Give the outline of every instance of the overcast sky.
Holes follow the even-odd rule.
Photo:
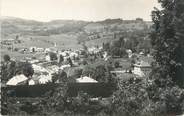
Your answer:
[[[1,2],[1,15],[4,16],[10,16],[28,19],[32,19],[40,21],[48,21],[56,19],[68,19],[85,20],[92,21],[103,20],[109,18],[134,19],[138,17],[140,17],[144,19],[145,20],[151,20],[150,14],[154,6],[158,6],[157,0],[0,0]]]

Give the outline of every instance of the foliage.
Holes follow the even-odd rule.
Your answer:
[[[153,112],[164,115],[170,114],[174,114],[174,115],[178,114],[182,114],[184,110],[183,108],[184,106],[184,91],[183,89],[178,87],[179,86],[173,86],[173,85],[165,87],[157,87],[159,86],[155,83],[150,83],[150,84],[147,88],[148,93],[149,97],[149,99],[153,102],[150,106]]]
[[[84,67],[82,74],[84,76],[89,76],[94,79],[100,82],[111,82],[112,76],[110,72],[112,70],[113,70],[112,66],[106,63],[102,64],[104,63],[98,64],[100,63],[96,63],[94,64],[90,64]]]
[[[61,55],[59,55],[58,63],[59,65],[60,66],[64,60],[63,56]]]
[[[3,82],[7,82],[9,79],[18,74],[23,74],[28,77],[33,75],[34,73],[34,71],[31,64],[27,62],[18,62],[10,61],[7,63],[8,62],[4,62],[2,63],[1,72],[1,78]]]
[[[148,96],[146,90],[146,84],[142,81],[131,79],[128,81],[118,81],[119,89],[119,90],[114,93],[113,98],[114,98],[113,103],[113,107],[117,115],[124,115],[128,116],[141,115],[144,109],[148,104],[149,103],[148,98]]]
[[[73,63],[70,57],[67,59],[71,67],[73,66]]]
[[[184,34],[183,35],[184,29],[184,24],[182,23],[184,20],[184,11],[183,9],[184,5],[184,1],[180,0],[173,0],[175,1],[169,0],[170,1],[165,0],[161,0],[158,2],[160,2],[163,8],[163,10],[154,9],[156,10],[152,12],[152,17],[154,24],[154,30],[151,35],[152,39],[152,44],[155,52],[154,53],[154,57],[158,65],[157,68],[158,76],[158,80],[159,82],[159,78],[171,78],[173,82],[174,82],[182,86],[184,85],[184,57],[184,38],[183,40]]]
[[[120,64],[117,60],[114,64],[115,69],[116,68],[119,68],[120,66]]]
[[[67,77],[66,71],[65,73],[63,70],[59,70],[59,72],[57,73],[52,74],[52,82],[55,82],[64,83],[68,82]]]
[[[183,35],[184,29],[183,31],[184,23],[180,23],[184,21],[184,11],[183,9],[184,5],[184,1],[182,0],[158,0],[161,4],[163,9],[161,10],[155,9],[152,13],[152,19],[154,23],[153,27],[154,29],[152,33],[151,34],[151,39],[154,51],[153,55],[156,61],[153,64],[153,69],[149,79],[150,83],[147,89],[149,96],[150,100],[154,103],[149,106],[152,106],[153,112],[156,112],[165,115],[171,114],[173,115],[180,114],[184,112],[183,106],[184,98],[183,93],[184,95],[184,89],[182,88],[184,84],[184,49],[184,42],[183,38],[184,34]]]
[[[10,61],[10,56],[8,55],[4,55],[4,57],[3,57],[5,62]]]
[[[53,60],[57,60],[57,54],[52,52],[49,52],[50,59]]]
[[[65,112],[69,113],[70,112],[69,116],[70,115],[74,115],[78,114],[87,115],[100,115],[105,116],[109,115],[110,110],[109,106],[103,105],[101,102],[101,100],[97,100],[95,101],[91,100],[91,96],[90,96],[87,94],[83,92],[79,92],[77,97],[68,97],[67,100],[67,105],[66,105],[67,107],[65,111]]]
[[[82,74],[82,68],[76,67],[72,67],[74,68],[68,69],[67,73],[68,71],[67,77],[68,75],[68,79],[75,79],[80,78]],[[72,81],[73,80],[71,80],[71,81]]]

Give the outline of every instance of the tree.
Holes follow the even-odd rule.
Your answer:
[[[11,61],[7,64],[5,63],[4,62],[2,66],[1,73],[2,81],[7,82],[9,79],[18,74],[23,74],[28,77],[33,75],[34,73],[34,71],[32,67],[32,64],[31,64],[27,62],[17,62]]]
[[[59,67],[61,65],[64,60],[63,56],[61,55],[59,55],[58,60]]]
[[[166,114],[164,115],[173,114],[179,114],[183,113],[184,109],[184,92],[182,87],[184,87],[184,32],[184,24],[181,22],[184,22],[184,1],[182,0],[159,0],[162,6],[162,10],[155,9],[152,13],[152,19],[154,23],[153,27],[154,29],[152,33],[151,34],[151,40],[154,51],[153,54],[155,61],[153,67],[153,69],[151,75],[152,83],[150,83],[147,89],[148,94],[150,98],[155,104],[153,105],[155,109],[155,111],[160,111],[161,114]]]
[[[82,45],[84,50],[87,51],[88,49],[88,48],[84,42]]]
[[[63,70],[59,70],[58,73],[54,73],[52,76],[52,82],[56,83],[55,82],[63,83],[67,83],[68,82],[67,77],[67,73]]]
[[[115,69],[116,68],[119,68],[120,66],[119,60],[118,62],[117,60],[114,64]]]
[[[4,55],[4,57],[3,57],[5,62],[11,61],[10,60],[10,56],[8,55]]]
[[[32,64],[28,63],[23,63],[22,69],[21,69],[23,74],[28,77],[33,75],[34,73],[34,71],[32,67]]]
[[[165,80],[170,79],[168,80],[172,80],[173,83],[177,83],[178,85],[183,86],[184,84],[184,33],[184,23],[183,25],[184,19],[184,1],[182,0],[159,0],[163,8],[163,10],[159,11],[161,10],[155,9],[156,10],[152,12],[152,19],[154,23],[153,28],[154,26],[154,30],[151,35],[152,39],[152,44],[155,51],[154,53],[154,57],[156,61],[157,65],[158,78],[162,78]],[[160,83],[161,83],[160,79],[156,80]],[[163,84],[165,83],[164,81]]]
[[[4,55],[4,62],[2,62],[1,73],[1,80],[5,82],[6,82],[11,78],[13,77],[15,70],[15,62],[10,60],[10,56],[8,55]]]
[[[57,60],[57,54],[52,52],[49,52],[50,59],[53,61],[53,60]]]
[[[69,56],[68,61],[71,67],[73,66],[73,63],[70,57]]]
[[[19,35],[16,35],[15,39],[18,40],[19,39]]]

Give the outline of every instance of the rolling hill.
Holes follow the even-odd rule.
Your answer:
[[[59,46],[61,48],[72,48],[76,49],[80,46],[78,41],[80,40],[85,41],[86,39],[88,45],[90,46],[95,45],[96,41],[99,45],[104,42],[111,41],[111,38],[103,38],[99,40],[88,40],[88,36],[95,34],[103,33],[107,34],[115,32],[126,31],[137,31],[148,30],[150,26],[152,23],[151,22],[147,22],[139,19],[137,20],[133,20],[111,19],[107,19],[102,21],[92,22],[83,21],[77,20],[55,20],[48,22],[42,22],[31,20],[27,20],[19,18],[13,17],[1,17],[0,22],[1,20],[1,39],[13,39],[18,35],[21,40],[25,42],[19,45],[20,46],[24,46],[26,45],[28,47],[32,46],[49,47],[53,44],[49,44],[44,41],[50,41],[50,43],[56,42]],[[30,38],[34,39],[32,40],[37,40],[37,42],[30,41]]]

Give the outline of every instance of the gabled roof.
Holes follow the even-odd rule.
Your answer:
[[[95,83],[99,82],[89,77],[85,76],[77,79],[75,80],[79,83]]]
[[[28,79],[25,75],[21,74],[22,75],[17,75],[11,78],[6,84],[7,85],[16,85],[24,81],[28,80]]]

